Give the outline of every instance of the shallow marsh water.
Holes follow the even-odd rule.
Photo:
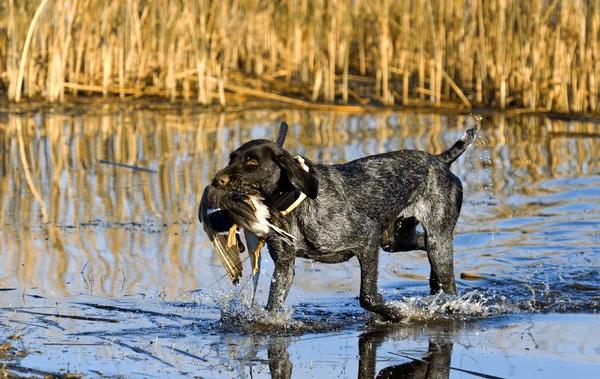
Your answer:
[[[468,150],[452,167],[464,183],[465,201],[455,235],[456,271],[461,297],[428,297],[428,264],[424,252],[381,253],[380,286],[386,298],[395,302],[407,320],[401,325],[382,324],[358,305],[359,274],[357,261],[328,266],[298,259],[287,311],[274,317],[248,302],[252,284],[231,287],[195,218],[201,191],[215,172],[226,163],[229,152],[248,139],[274,136],[279,120],[286,119],[291,126],[286,145],[289,150],[319,162],[338,162],[405,147],[440,152],[476,122],[469,116],[410,113],[384,113],[357,115],[323,112],[259,110],[222,114],[184,108],[155,109],[152,104],[75,106],[0,114],[0,322],[10,343],[27,354],[8,359],[16,373],[32,374],[76,372],[88,376],[103,376],[300,377],[369,377],[412,373],[416,377],[473,377],[473,373],[507,377],[595,377],[600,361],[600,125],[590,122],[562,121],[536,117],[489,117],[482,121],[476,146]],[[257,303],[265,304],[272,267],[270,259],[264,258]]]

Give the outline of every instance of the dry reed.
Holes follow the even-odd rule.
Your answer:
[[[312,103],[405,105],[457,103],[466,108],[478,105],[506,108],[512,107],[559,112],[599,113],[600,75],[600,0],[537,0],[527,1],[505,0],[409,0],[330,0],[268,2],[256,0],[197,1],[135,0],[54,0],[50,2],[34,0],[9,0],[0,4],[0,86],[10,100],[18,101],[20,97],[62,101],[69,96],[98,94],[125,97],[154,96],[213,104],[241,103],[250,98],[258,98],[304,106]],[[33,18],[39,8],[40,19]]]

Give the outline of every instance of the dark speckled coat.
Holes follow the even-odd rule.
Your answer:
[[[476,132],[472,129],[443,154],[435,155],[420,151],[404,150],[365,157],[344,164],[326,165],[307,161],[309,172],[305,172],[287,151],[266,140],[254,140],[243,145],[232,154],[230,164],[215,176],[214,186],[244,193],[258,193],[268,202],[270,195],[282,188],[297,188],[308,194],[308,198],[285,217],[275,210],[271,211],[271,222],[297,238],[291,245],[275,235],[267,237],[269,251],[275,263],[275,271],[271,286],[267,309],[277,309],[283,305],[293,279],[295,257],[302,257],[325,263],[340,263],[356,255],[361,267],[360,302],[362,306],[389,319],[395,319],[394,312],[377,291],[378,251],[380,247],[387,251],[427,250],[431,267],[430,282],[431,292],[456,293],[453,265],[453,232],[462,204],[462,186],[460,181],[450,170],[450,165],[474,140]],[[425,234],[420,235],[415,231],[418,224],[422,225]]]

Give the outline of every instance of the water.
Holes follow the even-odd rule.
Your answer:
[[[379,374],[421,374],[429,368],[440,377],[470,377],[469,371],[504,377],[594,377],[600,363],[600,232],[600,132],[599,124],[524,116],[512,118],[484,117],[476,144],[451,167],[464,183],[465,201],[455,235],[456,267],[460,297],[428,296],[428,265],[425,252],[381,253],[379,287],[405,317],[401,324],[382,323],[358,305],[359,275],[357,260],[331,266],[298,259],[295,280],[284,312],[274,316],[263,311],[273,265],[264,258],[256,305],[250,305],[251,283],[232,288],[195,217],[201,191],[215,172],[226,164],[229,152],[250,138],[274,138],[279,120],[285,119],[291,125],[285,147],[318,162],[339,162],[405,147],[440,152],[476,123],[471,116],[406,113],[352,114],[300,111],[256,110],[225,114],[150,103],[119,105],[85,104],[0,113],[0,252],[0,322],[5,329],[4,339],[25,356],[0,356],[0,361],[12,364],[13,373],[32,374],[76,372],[85,375],[244,377],[370,377]],[[111,162],[135,166],[146,170],[115,166]]]

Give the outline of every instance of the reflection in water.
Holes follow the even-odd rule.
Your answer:
[[[292,377],[293,364],[292,364],[288,350],[289,346],[289,340],[271,339],[267,348],[270,373],[272,379],[288,379]]]
[[[438,338],[430,337],[428,345],[428,350],[424,357],[420,358],[413,358],[407,363],[391,365],[379,370],[376,376],[377,349],[388,336],[388,333],[381,331],[377,331],[361,335],[359,339],[359,347],[360,357],[358,378],[362,379],[385,378],[405,378],[428,379],[438,379],[449,378],[452,349],[453,344],[448,338]]]
[[[359,115],[301,111],[252,111],[226,114],[200,113],[190,109],[153,110],[142,106],[117,106],[104,105],[93,108],[0,115],[0,250],[4,253],[0,276],[0,287],[35,288],[49,295],[66,296],[81,292],[113,297],[139,294],[177,299],[185,291],[208,286],[220,277],[217,262],[195,218],[195,212],[202,189],[212,175],[226,163],[229,152],[248,139],[274,136],[278,120],[285,119],[291,126],[286,145],[292,152],[303,154],[315,161],[336,162],[402,148],[411,148],[440,152],[474,122],[469,116],[399,113]],[[474,269],[486,268],[485,247],[501,251],[520,244],[526,234],[516,236],[497,233],[497,220],[531,215],[542,209],[536,196],[572,189],[568,184],[550,182],[554,178],[588,176],[598,172],[600,167],[600,140],[596,125],[586,122],[568,122],[529,117],[510,119],[499,117],[484,121],[478,146],[452,167],[465,183],[467,194],[459,232],[496,234],[500,244],[474,245],[477,256],[468,258]],[[348,272],[339,271],[315,285],[316,281],[299,278],[296,285],[306,291],[320,292],[324,287],[353,293],[352,283],[343,283],[337,275],[348,276]],[[427,263],[418,255],[407,254],[405,262],[414,268],[389,268],[390,276],[420,280]],[[583,244],[576,240],[565,242],[586,251],[598,241],[584,229]],[[103,160],[153,169],[155,173],[104,164]],[[513,264],[494,260],[494,265],[510,268]],[[311,263],[299,263],[308,271],[315,270]],[[598,209],[591,206],[587,211],[597,215]],[[597,194],[586,189],[587,195],[595,198]],[[564,205],[559,198],[553,204]],[[567,204],[570,213],[575,205]]]
[[[1,307],[0,319],[6,337],[18,331],[19,338],[11,343],[25,349],[28,354],[19,361],[20,365],[57,373],[78,372],[84,376],[252,378],[311,378],[382,377],[404,373],[409,377],[448,377],[449,369],[452,377],[475,376],[490,378],[528,377],[565,378],[594,377],[599,363],[600,331],[597,327],[599,316],[591,313],[561,314],[535,313],[513,314],[476,320],[425,323],[413,322],[395,325],[358,321],[335,312],[323,315],[312,325],[305,320],[301,329],[260,326],[248,321],[243,328],[220,321],[218,309],[181,302],[149,301],[141,302],[133,299],[103,300],[91,295],[78,295],[57,306],[55,299],[24,298],[25,306]],[[11,295],[22,296],[14,291],[2,291],[3,300]],[[66,317],[54,317],[57,310]],[[342,305],[328,307],[340,311]]]
[[[399,365],[391,366],[385,368],[378,373],[377,378],[397,378],[438,379],[449,378],[450,370],[450,364],[452,348],[452,343],[448,342],[437,344],[430,340],[427,355],[421,360],[415,360],[411,362]]]
[[[386,351],[381,352],[378,360],[378,348],[387,340],[392,340],[400,338],[397,331],[386,329],[363,333],[358,339],[358,371],[357,375],[358,379],[393,378],[440,379],[449,378],[451,367],[451,360],[453,343],[450,336],[430,336],[426,352],[420,356],[396,354]],[[293,366],[288,350],[290,343],[289,339],[271,338],[268,343],[267,349],[268,364],[270,371],[271,379],[288,379],[293,377]],[[396,363],[391,364],[389,359],[380,359],[384,356],[389,357],[390,353],[400,358],[392,358],[391,361]],[[379,370],[377,366],[382,364],[383,361],[384,367]],[[398,361],[409,360],[399,365]]]

